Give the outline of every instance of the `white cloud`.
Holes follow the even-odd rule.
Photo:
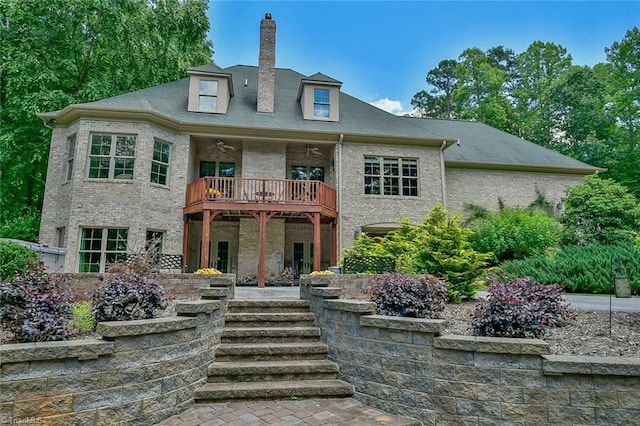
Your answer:
[[[387,99],[389,98],[384,98],[370,103],[370,104],[390,113],[396,115],[401,115],[405,114],[409,112],[404,110],[404,107],[400,101],[393,100]]]

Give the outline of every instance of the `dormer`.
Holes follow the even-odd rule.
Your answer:
[[[304,119],[308,120],[329,121],[339,121],[339,95],[342,82],[338,81],[320,73],[317,73],[313,75],[301,80],[298,96]]]
[[[234,95],[232,77],[230,73],[224,73],[222,69],[214,65],[207,65],[202,67],[194,68],[187,70],[189,81],[188,111],[193,112],[216,113],[221,114],[226,113],[230,98]]]

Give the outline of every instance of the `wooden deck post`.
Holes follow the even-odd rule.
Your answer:
[[[259,217],[259,230],[260,234],[259,249],[258,281],[258,287],[265,287],[266,263],[266,243],[267,211],[261,211]]]
[[[314,213],[313,217],[314,233],[314,271],[320,271],[321,267],[321,256],[322,252],[321,247],[321,217],[320,213]]]
[[[331,261],[331,265],[333,266],[338,265],[338,240],[337,225],[337,221],[335,218],[332,222],[331,228],[332,234],[332,244]]]
[[[182,272],[185,273],[186,271],[186,266],[188,250],[188,246],[189,224],[189,219],[187,215],[184,215],[183,220],[183,234],[182,257],[183,255],[182,264]]]
[[[209,264],[210,228],[210,218],[211,212],[206,208],[203,212],[203,226],[201,247],[201,251],[200,268],[208,268]]]

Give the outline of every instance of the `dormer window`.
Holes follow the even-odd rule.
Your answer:
[[[339,96],[342,83],[322,74],[319,73],[301,80],[298,96],[304,119],[307,120],[330,121],[339,121]]]
[[[200,80],[199,97],[199,111],[206,112],[217,112],[218,84],[218,80]]]
[[[314,95],[313,114],[314,118],[319,118],[330,119],[330,93],[329,89],[314,88]]]
[[[188,111],[192,112],[213,113],[226,113],[230,99],[233,95],[233,84],[230,73],[223,73],[221,69],[214,65],[210,65],[194,69],[188,70],[189,78],[189,88]]]

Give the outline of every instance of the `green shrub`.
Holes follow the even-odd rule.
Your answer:
[[[64,278],[45,273],[47,272],[40,265],[31,267],[25,272],[16,276],[13,281],[6,281],[0,284],[0,326],[11,333],[16,342],[33,342],[65,340],[73,336],[73,329],[68,325],[72,316],[71,309],[72,292],[69,290],[68,281]]]
[[[495,256],[494,261],[501,261],[513,259],[521,259],[531,256],[543,254],[548,248],[557,246],[560,242],[560,228],[557,222],[545,212],[531,208],[505,207],[496,213],[490,212],[481,217],[471,220],[469,226],[474,232],[470,237],[471,245],[480,252],[492,252]]]
[[[444,309],[447,298],[447,288],[444,282],[435,276],[427,276],[419,278],[412,278],[405,275],[392,273],[374,276],[374,284],[368,292],[371,301],[376,303],[376,314],[383,315],[422,318],[433,318]]]
[[[502,264],[502,269],[508,278],[530,277],[535,281],[545,284],[559,283],[565,286],[569,292],[611,294],[614,274],[622,274],[630,277],[632,292],[640,295],[640,250],[636,249],[632,243],[614,245],[593,244],[585,246],[569,246],[544,255],[537,256],[522,260],[507,261]]]
[[[39,264],[40,263],[38,255],[36,252],[28,247],[9,241],[0,241],[0,281],[13,280],[16,275],[23,273]]]
[[[354,242],[353,247],[345,251],[346,255],[375,256],[387,256],[395,258],[397,271],[416,276],[431,274],[446,278],[449,298],[455,302],[472,297],[482,286],[481,279],[491,258],[491,254],[478,252],[472,248],[468,240],[473,231],[460,225],[460,215],[450,218],[442,204],[436,204],[421,224],[415,225],[406,219],[401,219],[399,228],[390,232],[386,236],[373,238],[364,235]]]
[[[547,328],[561,325],[563,321],[573,317],[568,305],[562,298],[562,287],[555,285],[542,285],[527,279],[520,278],[504,283],[498,283],[490,287],[488,298],[477,307],[472,320],[472,327],[474,335],[483,336],[523,338],[538,338],[543,336]]]
[[[93,331],[95,328],[95,321],[91,304],[87,302],[80,302],[73,305],[73,319],[71,322],[71,326],[79,333],[85,333]]]
[[[107,278],[94,292],[92,296],[92,307],[96,322],[109,321],[123,321],[153,318],[159,312],[167,306],[164,297],[164,288],[151,277],[133,272],[115,274]]]
[[[633,241],[638,234],[640,226],[640,203],[626,188],[610,179],[603,179],[594,175],[586,178],[586,183],[569,189],[565,205],[565,210],[560,217],[560,221],[563,225],[562,237],[565,245],[579,244],[583,245],[595,243],[608,244],[615,244]]]

